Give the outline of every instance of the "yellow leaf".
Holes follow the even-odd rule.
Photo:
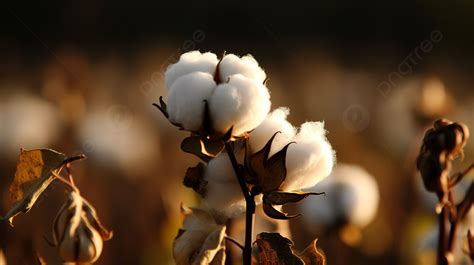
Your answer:
[[[49,149],[22,150],[19,157],[19,161],[13,182],[9,187],[10,194],[13,204],[11,208],[5,216],[0,218],[3,220],[8,220],[11,226],[15,216],[23,212],[24,213],[28,212],[42,193],[54,179],[53,172],[58,171],[67,159],[65,155]]]

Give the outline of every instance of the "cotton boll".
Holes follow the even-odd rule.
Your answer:
[[[290,145],[287,151],[286,160],[287,175],[282,187],[286,190],[297,190],[307,188],[313,186],[329,175],[331,173],[335,160],[335,156],[331,146],[325,136],[324,123],[320,122],[306,122],[301,127],[297,135],[291,140],[296,143]]]
[[[223,152],[209,162],[204,171],[204,180],[207,181],[206,190],[203,201],[203,205],[207,208],[220,213],[228,217],[233,217],[245,212],[245,201],[239,184],[229,159],[227,153]]]
[[[222,152],[213,159],[209,161],[208,165],[206,167],[205,174],[205,178],[207,181],[228,182],[233,182],[233,181],[237,182],[237,178],[232,167],[230,160],[226,152]]]
[[[267,89],[263,84],[257,83],[242,75],[238,74],[230,77],[229,82],[217,86],[210,100],[210,109],[212,124],[216,132],[225,133],[233,126],[233,135],[237,136],[254,129],[264,120],[270,109],[271,102],[269,93]]]
[[[182,54],[178,62],[169,66],[165,73],[165,81],[167,89],[170,91],[174,82],[180,77],[190,73],[197,72],[203,72],[208,73],[213,76],[215,75],[216,65],[217,67],[218,61],[217,56],[214,54],[209,52],[205,53],[201,53],[198,51],[193,51]]]
[[[116,124],[106,109],[100,108],[86,115],[78,131],[78,137],[81,143],[81,147],[88,157],[94,162],[106,167],[117,168],[123,171],[126,176],[133,178],[137,176],[146,176],[155,167],[160,155],[159,140],[149,122],[137,116],[131,116],[129,124]]]
[[[257,61],[250,55],[244,56],[240,58],[233,54],[228,54],[224,56],[219,65],[220,78],[224,83],[230,76],[237,74],[241,74],[246,77],[254,80],[258,83],[263,84],[264,80],[266,79],[266,75],[262,68],[260,68]]]
[[[271,156],[281,149],[290,142],[291,138],[295,137],[296,130],[286,119],[289,113],[289,109],[284,107],[280,107],[280,108],[273,110],[267,117],[256,129],[251,132],[249,139],[249,143],[250,147],[253,152],[257,152],[262,149],[276,132],[281,132],[277,134],[272,143],[271,149],[269,155]]]
[[[28,93],[19,93],[6,96],[6,101],[1,110],[3,114],[2,127],[2,138],[4,149],[7,154],[17,156],[20,148],[31,149],[35,148],[46,147],[53,143],[58,138],[61,131],[62,121],[57,108],[47,101],[41,98]]]
[[[301,205],[304,221],[309,225],[319,224],[325,226],[331,226],[338,222],[344,221],[362,228],[368,225],[374,218],[377,211],[379,200],[379,193],[378,186],[374,178],[366,171],[362,168],[356,165],[338,164],[330,176],[326,179],[317,185],[308,189],[308,191],[319,192],[326,192],[326,198],[305,200]]]
[[[179,77],[172,85],[170,94],[168,95],[167,109],[169,116],[169,120],[174,123],[180,124],[185,129],[191,131],[197,131],[201,128],[204,117],[205,101],[208,101],[216,85],[211,74],[202,72],[195,72]]]
[[[245,201],[240,187],[237,181],[233,182],[226,182],[210,181],[207,183],[206,190],[207,192],[202,202],[203,206],[204,207],[212,211],[214,211],[228,218],[233,218],[245,212]]]

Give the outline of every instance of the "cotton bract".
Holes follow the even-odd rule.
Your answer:
[[[249,136],[249,143],[252,153],[257,152],[263,148],[274,134],[275,136],[269,154],[271,156],[282,149],[286,145],[290,144],[287,150],[285,163],[286,169],[286,177],[280,189],[287,191],[296,191],[313,186],[331,173],[335,160],[334,152],[325,135],[324,123],[320,122],[305,122],[298,131],[285,119],[289,113],[288,108],[278,108],[270,113],[267,117]]]
[[[214,54],[210,53],[203,54],[198,51],[192,51],[182,55],[177,63],[169,66],[165,74],[165,79],[168,90],[167,106],[166,110],[172,123],[188,131],[199,132],[221,135],[233,127],[233,135],[238,136],[252,130],[264,120],[270,109],[270,97],[267,87],[263,84],[266,77],[265,73],[252,56],[245,56],[240,58],[233,54],[225,55],[220,62]],[[203,128],[206,102],[208,104],[210,121],[212,128]]]

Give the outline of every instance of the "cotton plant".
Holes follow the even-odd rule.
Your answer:
[[[68,195],[66,200],[54,219],[52,226],[52,235],[53,241],[49,243],[56,248],[59,257],[66,263],[89,264],[96,262],[102,254],[104,242],[112,238],[113,233],[103,226],[94,207],[84,198],[79,189],[75,184],[71,168],[73,162],[84,159],[85,155],[73,156],[68,156],[50,149],[39,149],[25,150],[21,149],[19,160],[14,178],[9,190],[12,203],[8,211],[4,216],[0,216],[0,220],[7,221],[13,228],[13,222],[16,217],[22,214],[26,214],[35,204],[44,191],[55,181],[64,184],[67,189]]]
[[[463,221],[467,219],[473,207],[474,201],[474,183],[471,183],[463,198],[458,202],[454,200],[453,191],[469,173],[474,167],[474,162],[462,172],[452,173],[453,162],[457,157],[464,158],[464,148],[469,138],[469,129],[465,124],[457,122],[453,122],[446,119],[440,119],[434,122],[433,127],[427,130],[424,136],[416,164],[425,188],[428,191],[437,195],[438,202],[434,209],[438,215],[438,227],[437,264],[442,265],[447,265],[454,264],[456,252],[456,246],[459,236],[459,227]],[[474,260],[474,240],[473,231],[469,229],[466,234],[466,230],[461,235],[466,238],[466,254],[470,256],[471,260]]]
[[[264,212],[269,218],[285,220],[297,217],[282,211],[282,205],[298,202],[311,195],[319,195],[323,192],[306,192],[302,190],[315,185],[331,174],[335,159],[335,153],[327,139],[323,122],[305,122],[298,129],[288,121],[289,109],[283,107],[272,110],[266,73],[251,55],[241,56],[225,53],[221,58],[210,52],[191,51],[182,55],[176,63],[169,66],[164,74],[168,94],[155,105],[170,122],[180,130],[188,131],[190,135],[181,142],[181,150],[199,157],[203,161],[187,169],[183,182],[185,186],[191,188],[201,196],[201,204],[189,210],[181,209],[185,218],[183,226],[174,242],[173,254],[177,264],[225,264],[225,239],[242,248],[242,260],[245,265],[255,262],[266,264],[325,264],[324,256],[314,240],[303,252],[296,253],[290,240],[276,233],[260,233],[252,243],[255,208],[261,204]],[[241,244],[226,234],[225,226],[229,220],[245,215],[245,241]],[[252,255],[253,242],[257,248],[256,255]]]

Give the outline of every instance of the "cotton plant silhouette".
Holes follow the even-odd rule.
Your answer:
[[[295,217],[282,212],[281,205],[298,202],[311,195],[321,195],[322,193],[301,191],[317,184],[331,173],[335,160],[335,153],[327,139],[323,122],[305,122],[298,129],[287,121],[288,108],[280,107],[270,112],[271,105],[266,73],[251,55],[241,57],[231,54],[225,54],[219,59],[214,53],[194,51],[182,54],[178,62],[169,66],[165,74],[167,98],[160,97],[159,104],[154,104],[170,122],[180,130],[190,131],[190,135],[181,142],[181,150],[193,154],[203,161],[188,169],[183,180],[184,185],[194,190],[202,197],[201,204],[192,208],[182,207],[184,222],[174,242],[173,254],[177,264],[225,264],[225,239],[241,246],[243,264],[325,264],[325,257],[314,241],[303,251],[299,253],[292,249],[293,242],[276,233],[260,233],[252,243],[255,209],[260,203],[266,215],[274,219],[287,220]],[[241,245],[226,234],[226,224],[228,220],[245,214],[245,242]],[[253,242],[256,246],[255,256],[252,250]]]
[[[421,175],[424,185],[427,190],[436,194],[438,198],[438,202],[435,210],[439,217],[437,260],[437,265],[446,265],[453,264],[455,258],[454,256],[459,227],[462,221],[466,218],[474,203],[474,184],[471,182],[470,186],[461,202],[456,204],[453,198],[453,189],[474,167],[474,163],[462,172],[451,174],[453,161],[458,157],[464,158],[463,149],[469,137],[469,129],[464,123],[452,122],[446,119],[441,119],[434,122],[433,128],[428,129],[425,134],[417,161],[417,167]],[[474,239],[472,231],[468,230],[467,235],[465,235],[465,251],[474,261]]]

